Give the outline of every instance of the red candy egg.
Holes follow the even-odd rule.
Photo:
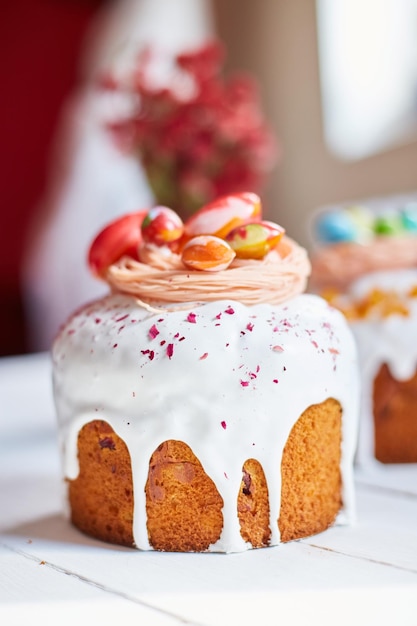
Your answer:
[[[141,225],[147,211],[143,210],[120,217],[110,223],[101,230],[95,238],[90,246],[88,253],[88,265],[92,273],[98,277],[103,277],[107,268],[122,257],[126,255],[138,260],[138,250],[141,239]]]
[[[184,226],[182,220],[172,209],[164,206],[156,206],[149,210],[144,219],[141,228],[144,243],[150,243],[159,246],[169,245],[179,240],[183,236]]]
[[[225,238],[235,252],[238,258],[247,259],[261,259],[278,244],[285,232],[282,227],[274,223],[266,221],[249,223],[239,226],[231,231]]]
[[[249,192],[242,192],[244,193],[226,195],[204,206],[190,218],[187,221],[185,225],[185,235],[189,238],[198,235],[212,235],[223,238],[235,227],[250,220],[253,221],[257,218],[261,219],[261,200],[255,193]]]

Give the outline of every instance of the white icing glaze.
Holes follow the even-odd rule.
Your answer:
[[[64,451],[65,476],[73,480],[77,475],[77,435],[83,424],[95,419],[105,419],[126,443],[131,457],[134,491],[134,540],[139,549],[150,549],[147,533],[144,490],[150,457],[160,443],[170,439],[182,440],[189,445],[215,483],[224,503],[223,513],[224,525],[220,540],[209,551],[235,552],[251,548],[241,538],[237,510],[237,499],[244,461],[254,457],[262,464],[268,484],[270,504],[271,546],[280,542],[277,524],[280,506],[282,451],[292,427],[305,409],[332,397],[340,401],[343,411],[342,460],[343,508],[338,517],[338,523],[351,523],[355,517],[352,464],[356,445],[359,396],[356,346],[351,332],[342,314],[315,295],[301,295],[282,305],[261,304],[249,306],[230,300],[213,302],[167,313],[152,313],[139,306],[132,296],[111,295],[88,306],[74,315],[62,329],[53,346],[54,392]]]
[[[366,318],[353,321],[351,327],[357,343],[360,367],[362,389],[359,444],[357,457],[360,464],[374,461],[374,427],[372,397],[374,380],[382,364],[386,363],[389,367],[392,374],[397,380],[407,380],[415,374],[417,363],[417,298],[406,298],[407,294],[411,288],[417,286],[417,269],[405,270],[406,269],[371,273],[365,276],[353,284],[349,294],[354,300],[362,298],[373,289],[377,288],[387,291],[395,291],[406,299],[409,312],[409,316],[394,315],[384,318]]]

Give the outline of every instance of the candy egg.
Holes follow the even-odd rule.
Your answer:
[[[400,233],[403,229],[401,219],[398,214],[394,213],[391,214],[381,215],[375,218],[374,225],[374,231],[377,235],[390,236],[396,235]]]
[[[345,208],[348,217],[352,222],[356,232],[355,240],[362,243],[370,242],[374,235],[373,227],[374,219],[374,215],[370,209],[361,205],[352,205]]]
[[[149,210],[144,219],[141,226],[143,240],[147,243],[151,243],[160,246],[168,245],[179,240],[182,236],[184,228],[181,218],[170,208],[163,206],[156,206]]]
[[[236,256],[234,251],[227,242],[220,238],[209,235],[202,235],[193,238],[186,243],[182,252],[182,260],[185,266],[191,269],[206,271],[218,271],[227,269],[227,268]]]
[[[247,258],[257,259],[261,259],[272,249],[278,244],[285,232],[282,227],[274,223],[267,221],[250,223],[239,226],[231,231],[227,236],[226,240],[235,252],[238,258],[249,259]]]
[[[123,256],[129,256],[137,260],[139,243],[142,239],[141,230],[141,224],[147,212],[147,210],[137,212],[125,215],[113,221],[103,228],[95,238],[90,246],[87,259],[90,270],[95,276],[100,277],[104,276],[106,270],[111,264],[116,262]]]
[[[214,235],[218,237],[223,238],[234,228],[239,225],[250,220],[254,221],[257,218],[261,219],[261,200],[255,193],[249,192],[242,192],[244,193],[226,195],[204,206],[188,220],[185,225],[185,233],[187,237],[192,237],[198,235]]]
[[[342,211],[333,211],[321,215],[317,220],[316,225],[316,231],[319,240],[326,243],[334,243],[346,241],[355,241],[357,234],[355,224],[346,212]]]
[[[417,202],[410,202],[401,210],[400,214],[402,223],[405,230],[409,232],[413,232],[413,233],[417,232]]]

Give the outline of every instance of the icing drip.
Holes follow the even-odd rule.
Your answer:
[[[251,548],[241,537],[237,511],[237,499],[244,462],[251,457],[261,462],[268,485],[270,508],[271,545],[279,544],[280,538],[277,523],[280,507],[282,453],[291,429],[306,408],[332,397],[339,401],[343,409],[341,473],[343,508],[337,521],[350,521],[354,518],[353,475],[352,461],[356,444],[358,380],[355,343],[342,314],[314,295],[301,295],[282,305],[258,304],[251,307],[230,299],[198,305],[165,314],[149,312],[127,295],[115,294],[93,303],[75,314],[61,331],[53,346],[54,392],[64,452],[65,475],[71,480],[77,477],[77,436],[82,425],[94,419],[106,420],[127,445],[131,457],[134,493],[134,539],[138,549],[150,549],[147,533],[144,490],[151,455],[161,442],[171,439],[182,441],[189,445],[216,486],[224,502],[223,514],[224,524],[220,541],[209,547],[210,551],[234,552]]]
[[[160,302],[175,303],[206,302],[217,301],[224,298],[232,298],[246,304],[270,303],[279,304],[303,292],[310,272],[310,265],[306,251],[289,238],[285,236],[276,248],[269,253],[263,260],[249,260],[235,259],[227,270],[216,272],[193,271],[185,269],[178,255],[156,248],[146,248],[141,251],[142,263],[126,257],[108,268],[106,279],[114,290],[133,295],[142,303]]]

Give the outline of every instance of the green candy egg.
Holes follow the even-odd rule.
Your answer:
[[[402,220],[398,214],[387,214],[385,215],[381,215],[375,218],[374,225],[374,230],[375,234],[379,235],[388,236],[394,236],[399,234],[404,231]]]

